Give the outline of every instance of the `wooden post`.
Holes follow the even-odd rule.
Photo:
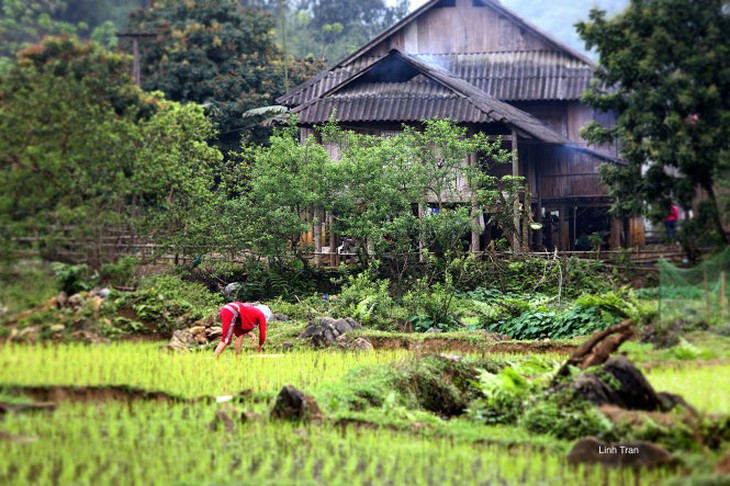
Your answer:
[[[331,265],[335,266],[339,265],[339,260],[337,252],[337,237],[334,230],[334,217],[330,211],[328,221],[330,233],[329,243],[331,256],[330,261]]]
[[[513,222],[514,232],[512,244],[512,250],[516,255],[520,250],[520,241],[519,239],[521,231],[519,219],[519,195],[517,195],[517,199],[513,203]],[[520,177],[518,142],[516,131],[512,130],[511,135],[511,142],[513,155],[512,162],[512,175],[516,177]]]
[[[424,261],[423,255],[424,245],[425,247],[423,235],[419,228],[419,263],[423,263]],[[419,221],[423,219],[425,211],[423,204],[419,203],[418,208],[418,215]]]
[[[621,220],[614,217],[611,217],[610,229],[609,244],[611,250],[615,250],[621,248],[621,244],[622,238],[621,239],[622,227],[623,225]]]
[[[470,249],[471,253],[476,253],[480,251],[480,237],[483,230],[481,226],[481,219],[482,217],[480,209],[476,203],[476,187],[470,187],[472,222],[471,240]],[[470,168],[475,171],[478,170],[477,158],[475,154],[472,154],[468,156]]]
[[[566,204],[561,204],[559,207],[559,242],[558,246],[559,250],[564,251],[570,250],[570,239],[569,216],[569,206]]]
[[[314,259],[315,266],[321,266],[322,236],[322,209],[315,209],[314,213],[313,230],[313,236],[314,250],[315,254]]]

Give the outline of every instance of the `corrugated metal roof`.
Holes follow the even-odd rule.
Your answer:
[[[338,121],[348,122],[359,121],[413,121],[436,118],[450,118],[456,121],[474,123],[501,122],[513,127],[528,136],[550,143],[565,144],[571,141],[550,129],[533,116],[487,94],[467,82],[436,65],[424,63],[414,57],[393,49],[388,55],[345,80],[339,85],[317,97],[296,107],[293,112],[298,114],[301,124],[325,123],[335,109]],[[409,67],[416,75],[403,82],[380,82],[368,74],[380,68],[377,64],[391,68]]]
[[[520,52],[502,52],[467,54],[422,54],[413,56],[423,62],[439,66],[483,91],[501,100],[510,101],[545,100],[576,100],[580,98],[584,90],[588,87],[593,76],[593,68],[579,60],[559,52],[545,51],[524,51]]]
[[[522,51],[520,52],[501,52],[457,54],[420,54],[411,56],[426,64],[439,67],[468,82],[488,94],[504,101],[569,100],[579,100],[593,77],[593,68],[579,60],[559,52],[547,51]],[[378,58],[362,57],[350,65],[321,73],[286,95],[280,97],[277,101],[288,106],[296,106],[324,93],[359,71],[376,62]]]

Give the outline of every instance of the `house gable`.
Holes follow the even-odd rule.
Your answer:
[[[495,0],[431,0],[351,55],[339,62],[336,66],[346,66],[362,57],[381,57],[394,48],[410,54],[435,54],[531,51],[545,51],[560,52],[572,58],[593,66],[592,61],[582,54],[559,42],[546,33],[521,18]]]

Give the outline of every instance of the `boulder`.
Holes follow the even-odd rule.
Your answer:
[[[625,406],[622,400],[616,392],[602,380],[592,373],[585,373],[577,376],[573,384],[578,394],[597,405],[616,405],[624,409]]]
[[[594,437],[586,437],[579,440],[572,448],[567,457],[568,462],[573,465],[584,464],[600,464],[605,466],[622,467],[630,466],[635,467],[652,468],[670,465],[675,462],[673,456],[661,446],[653,443],[641,441],[611,444],[603,442]]]
[[[306,422],[313,421],[318,422],[322,420],[322,413],[315,399],[292,386],[288,385],[283,387],[276,399],[274,406],[271,412],[271,418],[291,421]]]
[[[603,371],[613,376],[618,382],[620,386],[615,392],[625,405],[625,408],[635,410],[660,410],[662,407],[660,400],[656,392],[641,371],[636,368],[624,355],[610,357],[602,367]]]
[[[196,343],[201,344],[207,344],[208,342],[208,340],[204,332],[199,334],[195,335],[195,339]]]
[[[80,292],[69,297],[67,302],[68,306],[74,307],[75,308],[81,306],[84,301],[84,297]]]
[[[194,336],[196,336],[199,334],[204,333],[206,329],[205,326],[195,326],[188,329],[187,330],[188,332]]]
[[[614,405],[629,410],[657,411],[670,409],[678,403],[684,402],[681,397],[667,395],[662,400],[641,371],[632,364],[624,355],[610,357],[597,372],[588,372],[578,375],[572,383],[579,395],[598,405]]]
[[[353,339],[351,339],[346,336],[338,336],[336,339],[336,345],[340,348],[347,350],[358,351],[373,351],[374,347],[372,343],[368,340],[366,338],[360,337]]]
[[[246,424],[244,423],[260,422],[264,420],[264,417],[260,414],[255,413],[253,412],[249,412],[243,411],[240,416],[240,422]]]
[[[320,317],[312,320],[308,326],[298,336],[303,339],[309,339],[314,347],[322,347],[336,345],[337,338],[354,329],[362,327],[358,322],[350,318],[337,320],[327,317]]]
[[[56,303],[58,307],[58,308],[62,308],[66,306],[68,302],[69,299],[67,294],[65,291],[61,291],[56,297]]]
[[[223,291],[223,295],[228,299],[232,299],[236,297],[238,293],[243,287],[243,283],[239,282],[233,282],[226,285]]]
[[[175,330],[171,339],[169,343],[165,347],[166,349],[180,351],[188,351],[197,344],[195,337],[186,330]]]
[[[209,341],[211,341],[222,336],[222,328],[219,326],[213,326],[215,327],[210,327],[206,329],[205,334]]]

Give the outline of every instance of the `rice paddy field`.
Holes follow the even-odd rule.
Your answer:
[[[263,413],[282,385],[293,385],[316,396],[320,389],[344,379],[350,368],[378,364],[387,366],[412,357],[407,351],[378,351],[367,353],[304,351],[278,355],[244,354],[237,359],[229,352],[216,361],[207,353],[174,354],[161,351],[156,343],[120,343],[107,346],[63,345],[0,345],[0,386],[74,385],[127,385],[149,390],[159,390],[183,397],[232,395],[250,389],[260,402],[240,405],[212,401],[159,403],[154,401],[63,403],[52,413],[8,413],[0,424],[4,435],[15,440],[0,440],[0,485],[90,484],[270,484],[463,485],[467,484],[608,485],[663,484],[674,473],[669,470],[606,469],[598,467],[569,467],[565,461],[566,443],[537,437],[511,437],[511,427],[474,428],[471,434],[448,434],[412,429],[362,427],[351,423],[327,420],[319,424],[300,424],[262,419],[238,423],[230,431],[213,420],[219,410],[234,415],[247,408]],[[682,393],[687,400],[705,413],[727,413],[730,366],[722,364],[716,366],[655,368],[647,375],[657,389]],[[518,355],[501,355],[507,359],[520,360]]]

